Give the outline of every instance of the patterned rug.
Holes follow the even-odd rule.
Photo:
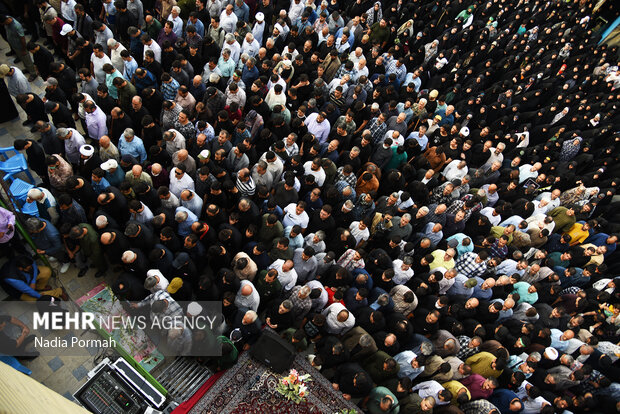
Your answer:
[[[343,410],[356,410],[359,414],[363,412],[353,404],[343,399],[340,393],[334,391],[329,381],[314,369],[302,355],[298,354],[294,360],[293,367],[301,374],[311,373],[312,381],[308,383],[309,394],[305,402],[298,405],[287,400],[275,390],[276,384],[282,376],[272,372],[265,366],[249,357],[249,353],[245,352],[240,356],[236,365],[225,373],[205,394],[191,410],[189,414],[214,414],[218,413],[233,414],[259,414],[276,413],[280,414],[293,413],[317,413],[328,414],[339,413]]]

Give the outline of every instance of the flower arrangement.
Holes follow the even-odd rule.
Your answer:
[[[301,375],[294,369],[291,369],[288,376],[283,377],[278,383],[276,390],[287,399],[294,402],[295,404],[299,404],[305,400],[308,393],[308,389],[306,382],[312,381],[309,374]]]

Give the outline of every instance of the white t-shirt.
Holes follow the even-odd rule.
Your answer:
[[[105,84],[106,74],[103,70],[103,66],[106,64],[113,64],[108,56],[104,54],[102,58],[99,58],[93,53],[90,60],[93,65],[93,74],[97,82]]]
[[[309,218],[308,214],[304,211],[301,215],[297,215],[296,210],[296,203],[291,203],[285,207],[284,211],[284,215],[283,222],[284,227],[292,226],[296,225],[300,225],[302,229],[307,228],[309,222]]]
[[[312,167],[312,161],[307,161],[304,165],[304,171],[305,175],[312,175],[315,177],[315,181],[318,186],[321,187],[323,186],[326,177],[326,173],[321,166],[318,171],[313,171],[311,167]]]

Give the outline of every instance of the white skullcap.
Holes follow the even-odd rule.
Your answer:
[[[80,148],[80,154],[86,157],[91,157],[94,153],[94,147],[90,145],[82,145]]]
[[[201,313],[203,309],[201,305],[196,302],[192,302],[188,305],[187,309],[187,313],[191,316],[197,316]]]

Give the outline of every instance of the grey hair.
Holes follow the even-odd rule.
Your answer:
[[[134,137],[135,135],[135,133],[133,129],[131,128],[126,128],[124,131],[124,135]]]
[[[363,347],[367,347],[371,346],[374,340],[370,334],[363,334],[362,336],[361,334],[359,341],[358,340],[359,345]]]
[[[305,285],[300,289],[299,294],[300,294],[305,297],[306,297],[310,294],[312,290],[310,286]]]
[[[252,318],[252,322],[256,321],[258,317],[258,314],[256,312],[252,310],[247,310],[249,311],[246,311],[245,315],[247,315]]]
[[[322,230],[318,230],[315,234],[322,242],[325,239],[326,235],[324,231]]]

